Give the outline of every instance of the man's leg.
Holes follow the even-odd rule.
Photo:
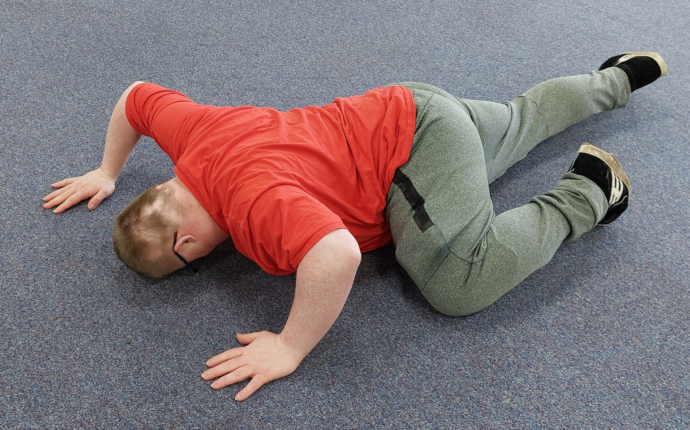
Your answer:
[[[611,67],[601,71],[588,74],[553,79],[540,83],[512,101],[504,103],[497,103],[456,98],[444,91],[429,85],[412,83],[404,85],[433,92],[438,95],[454,99],[469,115],[476,127],[483,146],[487,175],[489,183],[501,176],[506,170],[525,157],[537,144],[574,124],[602,111],[625,107],[630,98],[630,86],[624,71],[616,67]]]
[[[526,205],[494,217],[486,179],[495,179],[542,140],[576,122],[602,110],[625,106],[631,89],[625,86],[626,74],[614,69],[582,76],[553,80],[539,85],[509,104],[501,105],[452,99],[434,89],[411,83],[417,109],[417,126],[410,161],[400,168],[388,197],[387,215],[396,245],[396,257],[417,284],[425,297],[438,311],[453,315],[467,315],[483,309],[550,260],[562,241],[575,239],[601,221],[609,208],[609,193],[587,177],[572,173],[566,174],[553,190],[535,198]],[[566,100],[574,106],[569,109]]]
[[[502,175],[509,168],[522,159],[540,142],[597,113],[627,106],[630,96],[630,87],[625,73],[619,68],[610,68],[605,70],[582,75],[552,79],[539,84],[513,100],[503,104],[495,104],[481,101],[461,100],[478,128],[484,148],[490,183]],[[509,110],[507,114],[499,110]],[[503,127],[508,117],[507,126]]]

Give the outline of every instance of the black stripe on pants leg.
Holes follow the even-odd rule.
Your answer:
[[[422,232],[424,232],[429,228],[434,225],[427,213],[424,207],[425,202],[421,195],[417,191],[408,177],[398,169],[397,169],[393,179],[393,182],[399,187],[407,201],[411,206],[414,212],[413,218]]]

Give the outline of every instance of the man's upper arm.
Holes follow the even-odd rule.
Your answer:
[[[191,111],[200,106],[183,94],[155,84],[137,81],[130,88],[126,103],[126,116],[131,126],[139,133],[153,138],[156,142],[170,157],[175,163],[185,150],[187,131],[183,130],[180,126]]]

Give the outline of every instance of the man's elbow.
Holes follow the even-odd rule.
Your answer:
[[[353,264],[358,268],[361,262],[362,255],[358,244],[354,250],[352,250],[352,254],[350,257]]]
[[[347,251],[343,251],[340,255],[340,260],[343,268],[350,272],[356,272],[358,269],[361,262],[361,253],[358,247],[355,249],[348,249]]]
[[[338,266],[349,271],[356,271],[361,261],[361,253],[357,241],[347,229],[337,229],[329,233],[325,236],[308,252],[303,261],[308,264],[319,261],[320,263],[334,267]]]
[[[340,237],[338,237],[340,246],[339,253],[342,261],[355,270],[358,268],[361,262],[361,253],[359,245],[354,237],[348,230],[337,230]]]

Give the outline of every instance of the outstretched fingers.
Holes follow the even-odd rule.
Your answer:
[[[43,209],[50,209],[56,206],[61,205],[53,212],[57,214],[62,212],[82,200],[81,199],[74,202],[75,196],[78,192],[74,185],[72,185],[78,178],[68,178],[57,182],[50,185],[57,189],[46,196],[42,199],[47,203],[43,204]]]
[[[221,363],[223,363],[233,358],[238,357],[242,355],[242,348],[233,348],[213,357],[206,362],[207,367],[212,367],[216,366]]]
[[[66,183],[60,187],[56,187],[56,184],[59,184],[65,181],[62,181],[51,185],[55,188],[58,188],[43,198],[44,201],[49,201],[60,195],[65,194],[63,193],[72,191],[73,187],[67,187],[72,183]]]
[[[88,205],[88,209],[90,210],[94,210],[105,198],[109,197],[110,194],[105,190],[101,189],[89,202]]]
[[[62,188],[54,192],[43,198],[46,203],[42,206],[46,209],[49,209],[59,205],[69,198],[74,195],[75,191],[71,186],[66,188]]]
[[[253,376],[253,371],[251,367],[247,365],[244,365],[225,375],[219,378],[210,385],[217,390],[225,387],[245,380]]]
[[[266,331],[261,332],[237,335],[237,339],[247,346],[231,349],[208,360],[206,364],[210,367],[201,376],[206,380],[218,378],[212,385],[216,390],[246,379],[252,378],[245,388],[238,393],[236,400],[244,400],[265,384],[288,375],[295,371],[304,356],[293,350],[276,334]]]
[[[68,178],[52,184],[53,187],[57,189],[42,199],[46,202],[43,206],[46,210],[57,206],[53,213],[58,214],[84,200],[91,198],[87,207],[91,210],[95,209],[102,201],[113,193],[115,188],[115,179],[111,178],[99,168],[79,177]]]
[[[268,381],[263,379],[262,375],[257,375],[252,377],[251,381],[235,396],[235,400],[242,401],[249,397]]]
[[[71,178],[67,178],[52,184],[50,185],[54,188],[60,188],[70,184],[76,180],[77,179],[79,179],[77,177],[73,177]]]
[[[202,373],[202,378],[206,380],[214,379],[230,373],[242,367],[246,363],[240,361],[240,357],[230,359],[207,370]]]
[[[211,385],[214,389],[218,390],[245,380],[251,378],[250,382],[236,395],[235,400],[242,401],[249,397],[268,381],[270,380],[257,373],[252,365],[242,362],[241,357],[229,360],[207,371],[201,376],[206,380],[212,379],[218,377]]]
[[[75,192],[72,194],[53,211],[56,214],[62,213],[69,208],[81,202],[84,198],[80,192]]]

